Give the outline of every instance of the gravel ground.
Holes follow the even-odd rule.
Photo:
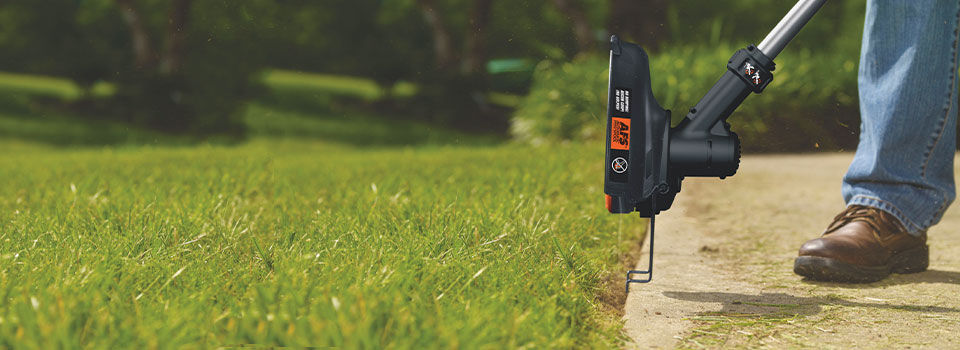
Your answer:
[[[654,281],[649,284],[632,286],[625,305],[625,333],[632,339],[631,348],[960,348],[960,205],[951,208],[939,225],[930,229],[931,263],[928,272],[908,275],[894,275],[877,283],[854,285],[807,281],[792,273],[793,260],[800,245],[806,240],[817,237],[844,205],[840,196],[840,180],[853,156],[848,154],[770,155],[745,157],[736,176],[726,179],[687,179],[674,207],[657,218]],[[640,258],[638,268],[646,267],[646,258]]]

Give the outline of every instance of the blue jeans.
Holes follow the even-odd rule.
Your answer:
[[[854,159],[843,180],[842,192],[847,205],[866,205],[886,211],[900,220],[910,233],[918,235],[938,222],[955,197],[953,162],[956,144],[958,37],[960,30],[960,0],[868,0],[858,77],[862,124],[859,144]]]

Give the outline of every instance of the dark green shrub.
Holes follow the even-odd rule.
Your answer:
[[[731,118],[734,131],[753,143],[744,146],[769,150],[795,149],[800,145],[820,146],[836,148],[851,144],[851,132],[837,132],[838,125],[846,128],[855,123],[847,113],[856,110],[856,54],[816,54],[808,50],[786,51],[778,59],[774,80],[764,94],[750,96]],[[605,129],[605,104],[607,89],[608,57],[588,57],[565,63],[545,61],[538,65],[531,90],[512,118],[511,131],[514,138],[522,142],[538,144],[568,140],[600,140]],[[734,45],[720,45],[709,48],[684,47],[667,49],[650,56],[653,91],[662,107],[673,110],[673,121],[678,122],[716,81],[725,69],[725,62],[736,49]]]
[[[604,127],[603,118],[607,76],[607,61],[597,57],[590,57],[572,62],[560,63],[549,61],[544,61],[537,65],[532,86],[528,95],[523,101],[511,120],[510,132],[515,138],[528,143],[539,144],[563,140],[594,139],[599,138]]]

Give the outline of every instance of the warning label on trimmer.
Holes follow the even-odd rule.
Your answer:
[[[614,107],[617,112],[626,114],[630,112],[630,90],[622,88],[615,88]]]
[[[630,130],[630,118],[621,118],[613,117],[611,120],[611,127],[610,148],[620,150],[629,150]]]
[[[612,161],[611,166],[611,167],[616,173],[620,174],[625,173],[628,167],[628,162],[622,157],[617,157]]]

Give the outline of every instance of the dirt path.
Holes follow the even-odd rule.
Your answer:
[[[909,275],[894,275],[883,281],[865,285],[850,285],[804,281],[792,273],[793,260],[800,245],[808,239],[816,237],[844,206],[839,194],[841,178],[853,154],[756,156],[745,158],[737,175],[726,180],[704,179],[687,179],[674,208],[657,218],[654,283],[632,286],[625,305],[625,332],[634,340],[630,348],[758,348],[960,348],[960,205],[953,205],[940,224],[930,230],[931,262],[928,272]],[[637,267],[644,268],[647,260],[642,259]]]

